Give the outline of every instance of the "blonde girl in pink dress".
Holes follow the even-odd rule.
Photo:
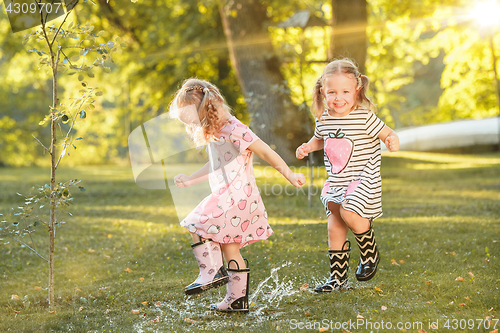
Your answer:
[[[267,214],[254,177],[252,159],[254,153],[267,162],[277,170],[293,185],[299,188],[305,183],[304,174],[293,173],[280,156],[261,140],[246,126],[233,116],[223,97],[215,86],[206,81],[192,78],[186,81],[178,92],[171,107],[171,115],[187,125],[187,130],[197,145],[206,144],[209,161],[205,166],[191,175],[180,174],[173,178],[175,183],[179,188],[191,186],[208,179],[212,193],[201,202],[181,223],[191,234],[194,243],[192,247],[200,269],[200,273],[197,279],[185,289],[186,294],[197,294],[212,288],[227,284],[227,292],[223,301],[210,307],[219,311],[248,311],[248,278],[249,274],[248,261],[241,256],[240,248],[257,241],[267,239],[273,232],[267,221]],[[224,266],[221,252],[228,264],[227,271]]]

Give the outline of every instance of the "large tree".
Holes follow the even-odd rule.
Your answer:
[[[332,32],[330,56],[334,58],[347,57],[354,59],[358,65],[361,72],[365,74],[365,66],[367,51],[367,39],[366,35],[367,21],[367,0],[352,0],[348,1],[342,0],[332,0]]]
[[[236,0],[223,2],[220,6],[220,13],[229,49],[232,64],[244,93],[251,118],[252,127],[256,134],[273,148],[288,162],[295,161],[295,148],[302,142],[307,139],[307,130],[310,125],[307,113],[300,110],[292,101],[286,83],[280,70],[280,62],[274,51],[266,24],[268,20],[266,13],[266,6],[259,0]]]

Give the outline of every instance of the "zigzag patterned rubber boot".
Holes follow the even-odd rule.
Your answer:
[[[328,250],[328,254],[330,261],[330,276],[324,285],[315,287],[314,291],[318,293],[324,293],[349,289],[348,276],[349,263],[350,253],[350,243],[347,239],[341,248],[344,249],[347,244],[347,249],[338,251],[332,250]]]
[[[363,233],[359,234],[354,233],[354,235],[360,250],[360,261],[356,271],[356,276],[357,280],[362,281],[367,281],[371,279],[375,275],[380,258],[379,252],[374,238],[374,234],[373,229],[371,224],[369,230]]]
[[[207,239],[191,245],[200,269],[200,273],[196,280],[185,288],[185,293],[188,295],[192,295],[201,293],[212,288],[221,286],[228,283],[229,278],[224,266],[222,255],[219,243],[214,242],[208,239]]]
[[[223,312],[248,312],[249,310],[248,298],[249,286],[249,274],[250,270],[248,267],[248,261],[244,258],[247,268],[240,269],[239,266],[235,260],[229,260],[227,271],[229,275],[229,281],[227,285],[227,292],[223,301],[217,304],[212,304],[210,309]],[[235,262],[237,266],[237,269],[232,269],[228,267],[230,262]]]

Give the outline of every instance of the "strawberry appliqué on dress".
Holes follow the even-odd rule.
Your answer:
[[[340,128],[334,133],[332,132],[328,133],[328,138],[325,139],[324,150],[331,166],[331,174],[339,174],[344,171],[352,157],[354,145],[353,141],[344,134]],[[353,193],[361,182],[362,181],[358,179],[350,182],[343,195],[345,199],[349,194]],[[327,180],[322,191],[322,195],[329,193],[331,184]]]
[[[327,157],[330,162],[331,166],[331,171],[333,174],[337,174],[341,172],[345,169],[349,162],[351,158],[353,151],[353,144],[352,140],[346,137],[344,133],[342,133],[340,127],[336,133],[328,133],[329,137],[325,140],[324,149]]]

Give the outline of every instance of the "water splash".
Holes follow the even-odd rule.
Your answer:
[[[271,269],[270,274],[253,289],[251,284],[249,299],[251,307],[250,312],[244,316],[233,316],[229,314],[219,313],[208,309],[209,303],[215,303],[224,297],[225,289],[221,288],[216,292],[193,296],[187,296],[181,301],[168,301],[162,302],[161,306],[148,310],[148,318],[142,322],[134,324],[134,331],[139,332],[162,332],[154,325],[148,323],[157,316],[160,318],[160,327],[177,327],[181,324],[184,331],[219,331],[237,327],[250,328],[267,321],[280,322],[285,322],[288,314],[280,310],[280,305],[285,301],[295,301],[294,295],[300,293],[300,286],[302,286],[304,277],[292,277],[286,274],[286,268],[292,265],[291,260]],[[183,325],[179,322],[186,322],[191,325]]]
[[[255,291],[251,294],[249,298],[249,302],[252,303],[259,296],[259,298],[269,305],[273,307],[278,307],[283,298],[294,294],[299,292],[299,290],[294,290],[294,285],[293,281],[286,276],[280,281],[278,273],[279,270],[292,264],[292,262],[287,262],[276,268],[271,269],[271,274],[267,278],[260,282]]]

